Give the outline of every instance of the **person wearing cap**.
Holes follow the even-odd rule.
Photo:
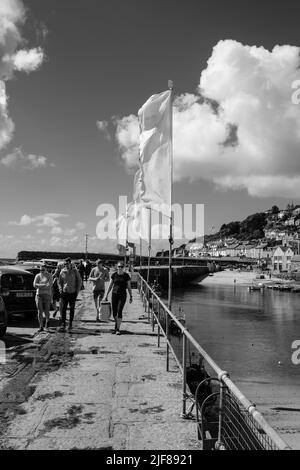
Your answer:
[[[126,302],[127,294],[127,289],[130,296],[130,303],[132,303],[131,279],[128,273],[124,272],[124,262],[118,262],[117,267],[117,272],[114,272],[111,277],[111,281],[109,285],[107,293],[105,297],[105,301],[109,300],[108,299],[108,295],[112,289],[112,294],[111,299],[113,314],[115,321],[115,328],[113,333],[120,335],[120,328],[122,321],[122,314],[124,306]]]
[[[108,269],[104,267],[101,259],[98,259],[96,263],[96,267],[93,268],[88,279],[90,281],[93,283],[93,294],[96,311],[96,321],[98,321],[98,317],[99,313],[100,305],[105,293],[105,282],[109,281],[109,273]]]
[[[77,269],[73,266],[70,258],[66,258],[64,262],[64,267],[59,275],[58,282],[59,289],[61,296],[61,317],[62,325],[60,331],[65,331],[66,323],[66,313],[68,305],[70,306],[70,314],[69,325],[68,329],[71,331],[74,317],[75,309],[75,304],[78,294],[81,290],[82,282],[81,277]]]

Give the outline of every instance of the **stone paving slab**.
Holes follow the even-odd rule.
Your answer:
[[[181,375],[175,361],[171,361],[171,372],[167,373],[163,341],[160,350],[157,346],[157,340],[150,324],[145,320],[138,320],[144,314],[138,292],[134,290],[134,301],[132,305],[126,304],[121,336],[112,335],[113,323],[96,323],[92,294],[87,288],[82,294],[81,311],[77,313],[74,324],[74,331],[70,334],[55,333],[51,338],[50,362],[37,369],[32,379],[33,392],[26,403],[21,404],[24,414],[17,415],[7,428],[4,447],[35,449],[168,449],[193,450],[201,448],[196,439],[196,424],[191,421],[185,421],[180,418],[182,393],[181,388]]]

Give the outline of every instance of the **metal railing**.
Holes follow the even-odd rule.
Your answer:
[[[152,326],[152,332],[157,326],[157,339],[158,347],[161,347],[161,338],[165,336],[166,344],[166,370],[169,371],[170,363],[170,350],[182,374],[182,410],[181,417],[186,418],[192,418],[191,411],[196,407],[196,417],[198,433],[205,449],[205,443],[209,440],[209,448],[225,450],[257,449],[264,450],[286,450],[291,448],[266,421],[253,403],[251,403],[230,379],[228,372],[222,370],[193,337],[176,316],[172,313],[144,279],[139,274],[138,285],[147,319]],[[200,357],[202,366],[205,372],[204,379],[197,387],[196,391],[193,395],[188,391],[187,380],[187,346],[193,347]],[[173,347],[170,334],[171,326],[176,328],[180,332],[181,344],[181,361],[178,357]],[[192,402],[191,409],[187,411],[187,400]],[[212,373],[207,375],[207,370]]]

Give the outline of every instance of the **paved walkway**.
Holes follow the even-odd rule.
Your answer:
[[[54,329],[36,356],[26,388],[27,400],[8,398],[10,409],[14,409],[13,420],[7,419],[7,427],[0,437],[0,448],[25,449],[60,449],[165,450],[169,449],[184,450],[192,450],[201,449],[197,440],[195,422],[181,420],[181,375],[175,361],[171,359],[171,371],[167,373],[165,369],[165,345],[163,340],[161,348],[157,348],[157,339],[147,321],[140,317],[144,314],[138,291],[133,291],[133,304],[125,306],[122,327],[122,334],[118,336],[111,334],[113,323],[96,323],[94,306],[90,292],[86,290],[82,294],[82,300],[78,303],[76,320],[73,333],[59,333]],[[17,390],[19,377],[15,385]]]

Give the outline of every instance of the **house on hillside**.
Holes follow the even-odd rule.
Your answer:
[[[226,251],[227,255],[227,256],[231,257],[235,257],[239,256],[239,252],[238,249],[239,245],[238,242],[227,247]]]
[[[295,216],[300,215],[300,206],[298,205],[296,205],[294,209],[293,214]]]
[[[273,272],[277,273],[284,272],[291,272],[292,266],[292,260],[294,256],[294,254],[293,250],[289,247],[278,246],[275,250],[272,259],[272,268]]]
[[[251,252],[251,258],[259,259],[263,259],[264,257],[264,253],[267,247],[267,245],[266,243],[262,243],[255,246],[254,247]]]
[[[300,255],[295,255],[292,259],[291,267],[291,271],[294,272],[300,273]]]
[[[251,258],[255,257],[253,255],[255,247],[255,245],[250,244],[246,244],[248,245],[245,245],[244,249],[245,255],[247,258]]]

